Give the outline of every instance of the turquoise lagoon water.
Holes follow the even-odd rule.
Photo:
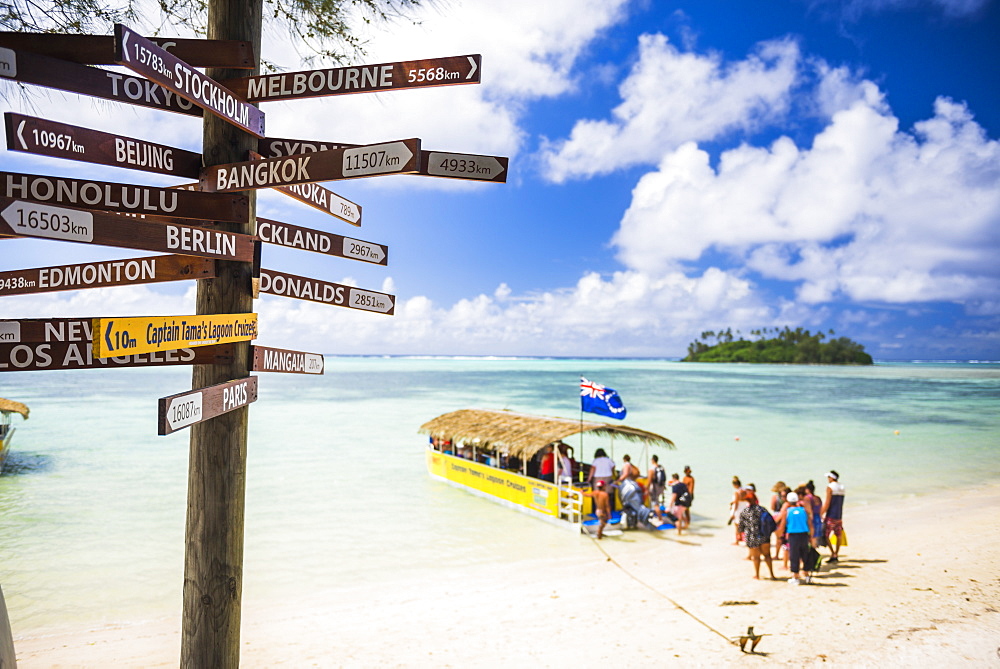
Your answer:
[[[580,375],[618,389],[629,411],[626,423],[671,437],[678,449],[659,453],[669,471],[690,463],[697,478],[696,523],[721,528],[734,474],[766,491],[778,478],[795,485],[837,468],[848,488],[848,524],[851,506],[996,480],[1000,462],[1000,364],[882,364],[866,368],[691,364],[645,360],[328,358],[325,376],[261,375],[259,399],[252,407],[248,465],[244,608],[314,594],[318,589],[427,576],[445,565],[520,560],[590,550],[580,537],[428,479],[418,426],[438,414],[461,408],[495,408],[579,418],[578,383]],[[156,437],[157,398],[190,388],[190,369],[181,368],[8,373],[0,376],[0,395],[29,404],[32,419],[19,425],[7,471],[0,479],[0,579],[17,637],[47,630],[180,615],[186,494],[188,432]],[[641,448],[618,440],[613,456],[641,460]],[[570,440],[589,459],[601,439]]]

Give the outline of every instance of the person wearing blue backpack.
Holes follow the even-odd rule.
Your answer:
[[[759,504],[756,495],[752,493],[746,496],[749,506],[741,511],[738,521],[739,531],[743,534],[745,543],[749,550],[749,554],[754,566],[754,579],[759,580],[759,573],[761,557],[763,557],[767,565],[772,580],[777,580],[773,571],[772,558],[770,548],[770,537],[776,528],[775,522],[770,512]]]
[[[794,492],[789,492],[786,497],[786,504],[778,519],[778,526],[779,536],[783,531],[788,534],[790,565],[792,577],[788,582],[793,585],[798,585],[803,581],[799,579],[800,563],[805,576],[804,583],[811,583],[812,577],[812,568],[807,559],[808,550],[812,545],[811,529],[812,525],[812,509],[801,504],[798,494]]]

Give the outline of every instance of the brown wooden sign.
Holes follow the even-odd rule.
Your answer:
[[[361,227],[362,211],[361,206],[316,183],[308,183],[289,186],[279,186],[274,189],[332,216],[357,227]]]
[[[254,242],[251,236],[219,230],[141,220],[111,214],[59,207],[9,198],[0,197],[0,234],[120,247],[125,248],[249,262],[254,261]]]
[[[38,293],[185,280],[213,278],[217,276],[215,260],[182,255],[163,255],[137,258],[6,271],[0,271],[0,297],[9,295]]]
[[[189,64],[121,24],[115,24],[115,61],[228,122],[259,137],[264,137],[264,113],[224,86],[196,70]]]
[[[26,51],[21,51],[0,47],[0,76],[21,82],[139,106],[154,108],[194,116],[202,116],[202,109],[171,91],[143,78],[74,63]]]
[[[166,435],[242,407],[257,400],[258,390],[257,376],[252,376],[240,379],[160,398],[158,402],[158,435]]]
[[[32,52],[85,65],[114,65],[114,36],[40,33],[0,32],[0,47]],[[253,69],[255,65],[252,47],[248,42],[231,40],[213,40],[166,37],[154,37],[151,41],[191,65],[197,67],[214,67],[236,69]]]
[[[387,294],[266,269],[260,269],[260,292],[327,304],[337,306],[394,315],[395,296]]]
[[[309,251],[382,265],[387,265],[388,246],[359,240],[328,232],[292,225],[258,217],[257,222],[257,236],[266,243]]]
[[[323,375],[325,367],[324,356],[321,354],[274,348],[256,345],[251,345],[251,370],[259,372],[269,372],[314,374]]]
[[[474,154],[433,151],[422,149],[417,174],[428,176],[506,183],[509,161],[508,157]],[[283,138],[265,138],[259,142],[259,153],[265,157],[287,156],[296,153],[305,153],[354,148],[359,145]]]
[[[232,363],[235,353],[235,344],[227,344],[197,348],[185,348],[166,352],[99,358],[93,354],[91,342],[75,342],[27,343],[15,344],[0,342],[0,372],[93,369],[104,369],[120,367],[138,367],[207,364],[219,365]]]
[[[198,178],[201,167],[201,154],[177,148],[58,122],[7,112],[4,116],[8,149],[73,160],[190,178]]]
[[[440,58],[398,62],[246,77],[226,80],[226,85],[250,102],[273,101],[403,89],[481,83],[481,54]]]
[[[240,195],[223,195],[172,188],[166,188],[7,172],[0,172],[0,197],[4,197],[82,209],[219,221],[246,222],[249,216],[248,198]]]
[[[203,169],[201,179],[202,190],[208,192],[227,192],[382,175],[411,173],[419,171],[420,139],[409,139],[344,149],[340,149],[212,166]]]

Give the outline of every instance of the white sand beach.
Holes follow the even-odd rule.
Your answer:
[[[733,546],[731,528],[716,522],[696,521],[690,534],[629,532],[594,544],[591,559],[567,561],[548,560],[467,567],[442,565],[442,578],[429,582],[400,582],[376,586],[323,584],[310,601],[286,601],[262,608],[244,608],[242,665],[248,667],[490,667],[494,666],[587,667],[656,661],[697,666],[759,665],[764,666],[1000,666],[1000,533],[996,532],[996,511],[1000,506],[1000,484],[864,507],[848,505],[844,522],[850,539],[837,566],[825,566],[812,585],[789,586],[786,571],[775,569],[780,581],[753,580],[745,548]],[[180,644],[178,619],[30,636],[13,631],[19,667],[176,667]],[[751,626],[764,635],[755,655],[742,652],[731,640]]]

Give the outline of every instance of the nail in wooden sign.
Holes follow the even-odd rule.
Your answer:
[[[201,167],[201,154],[185,150],[146,141],[38,118],[7,112],[4,116],[8,149],[60,158],[190,178],[198,178]]]
[[[122,24],[115,24],[115,61],[141,75],[224,120],[259,137],[264,137],[264,113],[221,84],[201,73],[188,64]]]
[[[257,102],[307,98],[369,92],[376,92],[409,88],[421,88],[461,84],[479,84],[481,76],[481,54],[398,62],[246,77],[226,80],[226,85],[250,102]]]
[[[257,217],[257,236],[266,243],[309,251],[382,265],[387,265],[388,246],[375,243],[363,241],[323,231],[291,225],[268,219]]]
[[[6,271],[0,271],[0,297],[9,295],[28,294],[139,284],[213,278],[217,276],[215,260],[182,255],[162,255],[146,257]]]
[[[74,63],[34,53],[0,47],[0,76],[25,83],[146,107],[195,116],[202,116],[202,109],[171,91],[143,78]]]
[[[343,307],[394,315],[395,296],[387,294],[266,269],[260,269],[260,292]]]
[[[0,234],[92,244],[248,262],[254,261],[254,242],[251,236],[219,230],[142,220],[111,214],[59,207],[8,198],[0,197]]]
[[[196,390],[176,394],[158,399],[158,435],[165,435],[243,407],[257,400],[258,392],[258,377],[250,376],[246,378],[234,380]]]
[[[202,190],[208,192],[226,192],[383,175],[413,173],[419,171],[420,139],[407,139],[398,141],[340,149],[207,167],[202,170],[201,182]]]
[[[324,375],[325,362],[322,354],[274,348],[256,345],[251,345],[251,371],[264,372],[297,373]]]
[[[116,355],[148,353],[251,340],[258,336],[257,313],[240,314],[218,314],[174,316],[93,318],[92,326],[92,339],[94,355],[101,358]]]
[[[114,36],[41,33],[0,32],[0,46],[42,54],[50,57],[87,65],[114,65]],[[251,69],[255,67],[253,50],[249,42],[232,40],[215,40],[163,37],[156,37],[149,40],[194,67],[214,67],[236,69]]]

